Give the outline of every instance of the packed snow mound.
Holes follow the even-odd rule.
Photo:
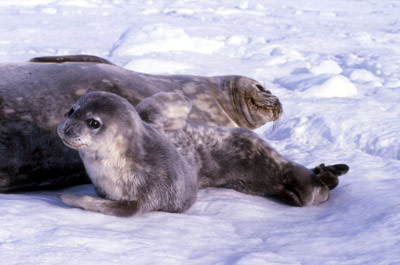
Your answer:
[[[206,54],[212,54],[219,50],[224,46],[224,42],[221,41],[198,37],[191,37],[185,32],[183,28],[170,25],[170,24],[159,23],[155,24],[150,24],[140,27],[133,27],[124,32],[114,47],[111,54],[113,56],[139,56],[150,53],[161,52],[183,51],[188,52],[194,52]]]
[[[357,89],[355,85],[348,79],[344,76],[340,75],[335,76],[331,77],[322,83],[323,84],[312,86],[304,91],[310,96],[325,98],[340,97],[351,97],[357,95]]]
[[[355,85],[346,77],[342,75],[332,75],[326,74],[314,75],[306,73],[302,73],[298,74],[294,74],[284,77],[276,79],[274,82],[288,89],[295,91],[304,92],[305,95],[312,97],[326,98],[339,97],[351,97],[357,95],[357,89]]]
[[[350,80],[355,81],[364,82],[375,81],[379,80],[374,74],[369,71],[365,69],[354,69],[356,70],[352,70],[349,76]]]
[[[340,74],[343,70],[338,64],[338,63],[332,60],[325,60],[316,65],[312,67],[311,66],[310,72],[317,75],[324,74]]]

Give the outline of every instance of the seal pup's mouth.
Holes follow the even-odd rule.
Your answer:
[[[60,138],[65,145],[73,149],[78,150],[88,146],[89,145],[84,144],[79,140],[81,139],[78,139],[74,141],[70,141],[66,139],[61,136],[60,137]]]
[[[57,129],[57,133],[62,142],[67,146],[73,149],[77,150],[87,146],[87,144],[84,144],[80,138],[76,133],[72,134],[75,137],[71,137],[71,130],[72,131],[70,126],[67,126],[67,120],[60,124]]]

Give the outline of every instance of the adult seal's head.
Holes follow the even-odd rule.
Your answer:
[[[268,122],[277,120],[282,113],[282,106],[278,98],[258,82],[250,78],[242,76],[232,76],[229,78],[225,77],[217,80],[217,99],[218,103],[236,125],[242,127],[246,127],[251,129],[255,129]]]
[[[196,123],[217,126],[237,126],[255,129],[263,125],[268,122],[274,121],[279,118],[282,113],[282,106],[278,98],[274,95],[261,84],[255,80],[244,76],[234,75],[207,77],[203,77],[191,75],[173,75],[171,76],[142,74],[131,71],[123,77],[133,80],[135,85],[139,82],[144,89],[140,96],[141,100],[142,99],[160,91],[166,92],[171,91],[182,93],[194,102],[192,112],[189,116],[189,121]],[[104,68],[110,71],[109,65],[113,65],[112,63],[102,58],[90,55],[68,55],[64,56],[55,56],[39,57],[31,59],[30,62],[43,63],[66,63],[70,62],[91,63],[97,63],[97,69],[94,71],[99,71]],[[99,73],[103,78],[101,79],[107,79],[103,73]],[[120,79],[117,86],[121,86],[121,81]],[[133,86],[129,83],[128,87]],[[104,64],[100,67],[98,64]],[[126,97],[126,93],[122,96]]]

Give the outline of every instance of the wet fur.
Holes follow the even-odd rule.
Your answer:
[[[100,198],[83,195],[61,194],[60,198],[67,204],[76,207],[111,215],[124,216],[129,216],[139,212],[144,212],[158,210],[172,212],[181,212],[189,208],[195,202],[197,191],[197,180],[188,163],[165,137],[150,125],[143,122],[132,105],[124,99],[116,95],[105,92],[92,92],[81,98],[69,113],[69,117],[59,126],[58,131],[59,136],[67,146],[78,150],[90,178]],[[101,121],[101,127],[97,129],[91,129],[88,125],[88,120],[94,118]]]
[[[137,107],[139,114],[143,119],[163,133],[188,160],[198,176],[199,188],[208,187],[220,187],[231,188],[245,193],[263,196],[274,195],[279,196],[290,205],[299,206],[304,206],[316,204],[326,201],[329,197],[330,190],[336,187],[338,183],[338,176],[344,174],[349,170],[349,166],[341,164],[330,166],[321,165],[311,170],[284,158],[255,133],[245,128],[213,127],[188,123],[185,118],[190,111],[191,103],[187,98],[180,94],[174,93],[159,93],[142,101]]]

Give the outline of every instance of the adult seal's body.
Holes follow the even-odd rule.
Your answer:
[[[0,64],[0,192],[49,188],[58,188],[88,182],[87,176],[77,152],[64,146],[58,138],[55,130],[64,118],[65,110],[85,94],[91,91],[108,91],[122,96],[135,106],[143,99],[161,91],[172,91],[182,93],[193,101],[193,108],[189,115],[189,121],[202,124],[226,126],[243,126],[253,129],[278,118],[283,110],[278,99],[256,81],[242,76],[224,76],[210,77],[175,75],[170,76],[142,74],[120,68],[101,58],[90,56],[78,55],[74,56],[34,58],[28,63]]]
[[[58,133],[63,142],[69,147],[78,150],[90,178],[99,197],[65,194],[60,195],[63,201],[74,206],[111,215],[128,216],[137,213],[158,210],[172,212],[181,212],[189,208],[195,202],[197,191],[197,179],[186,159],[181,156],[173,145],[162,135],[150,125],[142,121],[135,109],[128,101],[114,94],[106,92],[92,92],[81,98],[70,110],[67,118],[58,128]]]
[[[346,173],[349,169],[347,165],[341,164],[330,166],[321,165],[311,170],[284,158],[253,132],[245,128],[214,127],[187,123],[186,119],[191,107],[190,101],[180,94],[174,93],[159,93],[142,101],[137,107],[140,119],[133,107],[128,105],[122,98],[107,92],[93,92],[83,97],[68,113],[68,118],[59,128],[59,135],[65,144],[79,151],[97,192],[104,199],[81,195],[64,194],[60,196],[64,202],[72,206],[103,213],[124,216],[136,213],[136,201],[145,198],[149,200],[149,205],[156,204],[168,199],[166,193],[173,198],[181,198],[173,193],[183,190],[197,193],[193,189],[193,183],[197,188],[212,187],[231,188],[245,193],[263,196],[274,195],[278,196],[292,206],[306,206],[324,202],[329,198],[330,190],[338,186],[338,176]],[[165,169],[162,162],[163,155],[170,169],[184,173],[180,168],[186,168],[186,164],[177,160],[178,164],[173,162],[180,156],[176,156],[171,159],[163,154],[166,144],[152,146],[152,138],[157,143],[160,136],[148,134],[148,140],[144,142],[142,135],[146,135],[141,127],[154,128],[169,140],[186,160],[191,175],[174,179],[159,177]],[[185,200],[173,199],[173,205],[188,205]],[[147,207],[146,210],[162,210],[164,209]],[[187,196],[190,202],[193,203],[193,197]],[[148,144],[155,148],[145,149]],[[142,167],[150,170],[142,172]],[[183,211],[182,207],[174,212]],[[151,185],[147,187],[147,178]],[[133,115],[135,119],[129,120]]]
[[[187,116],[190,111],[191,105],[190,101],[181,94],[173,93],[159,93],[144,100],[137,106],[137,110],[142,119],[152,125],[166,136],[189,162],[198,176],[198,182],[199,188],[208,187],[220,187],[231,188],[245,193],[262,196],[273,195],[280,197],[290,205],[299,206],[306,206],[320,203],[326,201],[329,197],[330,191],[338,185],[338,177],[348,172],[349,166],[342,164],[327,166],[322,164],[312,169],[308,169],[303,166],[288,160],[268,145],[268,143],[253,132],[246,128],[213,127],[193,124],[187,121]]]

